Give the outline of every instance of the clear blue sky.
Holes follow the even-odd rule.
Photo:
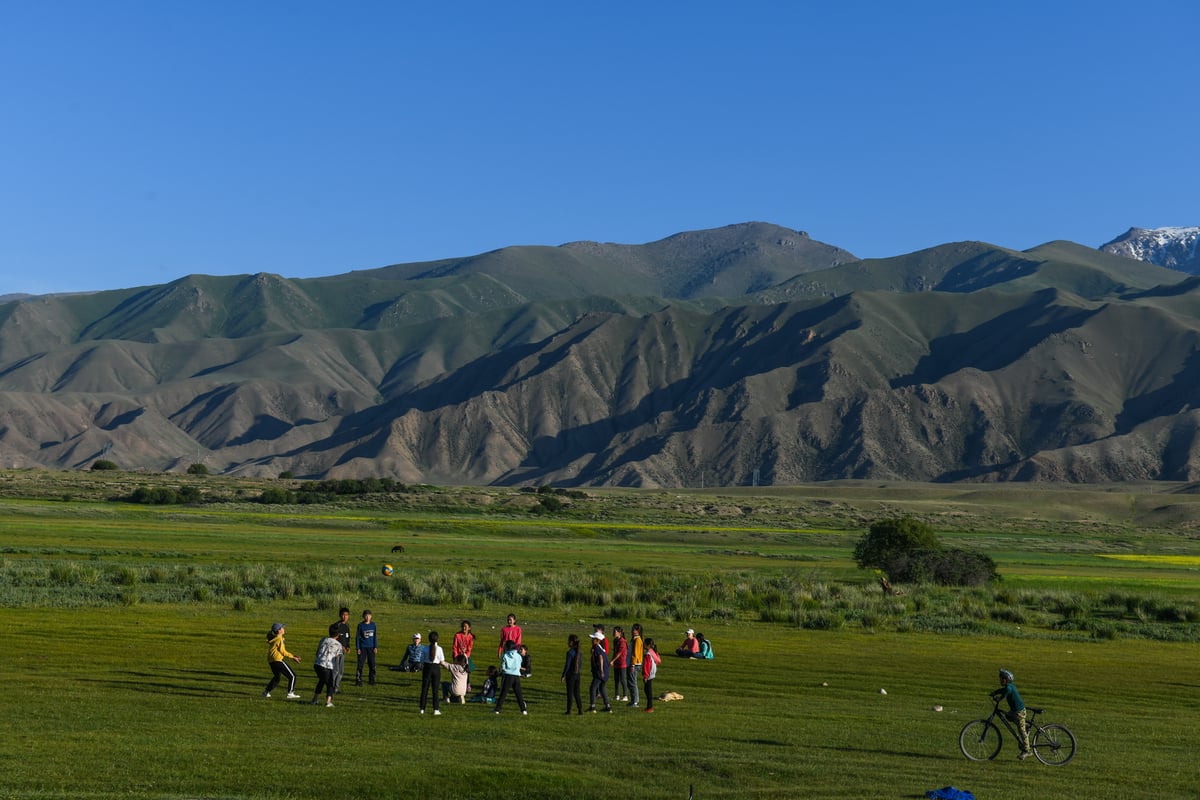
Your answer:
[[[1021,250],[1057,238],[1097,246],[1132,226],[1200,225],[1198,8],[1194,2],[754,2],[317,2],[313,0],[214,2],[0,0],[0,293],[74,291],[164,283],[184,275],[271,272],[300,277],[476,253],[512,244],[556,244],[583,239],[639,244],[678,232],[759,219],[792,227],[867,258],[896,255],[950,241],[981,240]]]

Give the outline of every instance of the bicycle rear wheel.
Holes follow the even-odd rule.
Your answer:
[[[959,742],[961,751],[970,760],[989,760],[995,758],[1001,747],[1002,742],[1000,730],[993,723],[986,719],[979,719],[966,724],[960,732]]]
[[[1035,729],[1032,733],[1031,747],[1038,760],[1044,764],[1052,766],[1066,765],[1073,757],[1076,749],[1076,741],[1072,732],[1064,726],[1059,724],[1050,724]]]

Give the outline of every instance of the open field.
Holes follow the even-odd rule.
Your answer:
[[[75,475],[0,475],[0,617],[9,647],[0,667],[8,701],[0,718],[0,798],[92,797],[214,798],[600,796],[711,797],[922,797],[925,790],[953,784],[983,798],[1126,797],[1196,797],[1200,790],[1193,763],[1199,620],[1187,618],[1200,596],[1200,540],[1191,524],[1150,525],[1172,504],[1176,519],[1191,519],[1191,494],[1153,500],[1144,490],[1011,492],[1005,487],[822,487],[713,493],[592,492],[553,515],[529,514],[530,496],[503,490],[435,490],[377,501],[301,507],[248,504],[255,484],[226,484],[243,502],[180,507],[103,503],[111,488],[66,486]],[[417,715],[418,678],[381,667],[379,686],[344,689],[331,710],[259,695],[268,678],[263,635],[274,619],[288,623],[288,648],[301,657],[299,692],[310,696],[314,647],[341,603],[374,610],[381,632],[381,666],[398,663],[413,631],[450,633],[467,617],[480,635],[476,662],[486,665],[505,613],[518,613],[534,655],[534,677],[525,682],[530,716],[453,705],[439,718]],[[718,657],[709,664],[665,657],[656,689],[685,695],[650,715],[619,707],[615,714],[564,718],[558,676],[567,634],[637,621],[669,652],[689,625],[710,635]],[[864,521],[903,512],[929,519],[946,542],[980,547],[995,558],[1005,580],[988,590],[910,588],[890,599],[849,558]],[[1063,769],[1016,761],[1011,740],[994,763],[968,763],[957,750],[958,729],[985,712],[998,666],[1013,669],[1026,700],[1074,730],[1081,749]],[[398,567],[390,580],[378,574],[384,560]]]

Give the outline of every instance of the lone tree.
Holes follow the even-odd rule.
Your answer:
[[[930,526],[911,518],[880,520],[872,524],[869,530],[855,545],[854,556],[859,568],[879,568],[892,580],[909,583],[930,582],[944,585],[979,586],[998,579],[995,563],[989,556],[973,551],[943,546]]]
[[[860,568],[874,567],[886,570],[886,565],[896,553],[924,550],[941,551],[941,544],[931,527],[917,520],[906,518],[877,521],[871,525],[869,532],[860,539],[856,545],[854,553],[855,560]]]

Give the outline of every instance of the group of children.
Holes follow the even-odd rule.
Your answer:
[[[333,696],[338,693],[344,672],[344,658],[350,647],[349,608],[341,607],[338,620],[329,626],[328,635],[319,641],[314,662],[317,684],[311,703],[318,704],[324,691],[325,706],[332,707]],[[287,651],[285,641],[286,627],[282,622],[275,622],[267,635],[268,647],[268,664],[273,674],[261,696],[268,698],[276,687],[287,680],[287,699],[297,699],[301,696],[295,692],[297,676],[287,661],[299,662],[300,658]],[[362,612],[362,620],[356,627],[354,643],[358,659],[357,663],[356,686],[363,685],[363,670],[367,669],[369,684],[376,684],[378,642],[372,613],[369,609]]]
[[[451,658],[448,662],[436,631],[431,631],[425,644],[420,633],[415,633],[398,670],[421,672],[420,713],[425,714],[428,699],[432,699],[433,715],[441,715],[440,702],[476,702],[494,704],[494,713],[500,713],[510,693],[524,715],[528,712],[520,681],[532,675],[532,659],[514,615],[510,613],[501,632],[497,652],[501,665],[487,667],[484,682],[475,695],[469,699],[475,637],[469,620],[463,620],[452,642]],[[628,639],[622,627],[614,627],[609,638],[603,624],[597,624],[589,637],[589,712],[612,712],[612,702],[627,702],[630,707],[639,707],[643,688],[646,712],[653,712],[653,684],[661,659],[653,639],[643,637],[641,624],[633,625]],[[317,684],[311,703],[333,707],[333,696],[339,692],[345,657],[350,648],[349,609],[342,607],[337,621],[329,626],[329,634],[319,642],[314,662]],[[284,624],[276,622],[268,635],[268,663],[273,674],[262,695],[266,697],[285,680],[288,699],[297,699],[296,675],[287,661],[298,663],[300,659],[286,650]],[[356,685],[362,686],[364,670],[371,685],[376,683],[377,629],[370,610],[364,610],[353,641],[357,656]],[[561,681],[566,686],[566,714],[584,712],[581,699],[582,643],[574,633],[569,637]],[[697,658],[712,658],[711,646],[689,628],[685,642],[676,653]],[[449,681],[440,680],[443,667],[449,672]],[[616,697],[609,699],[610,680]]]

